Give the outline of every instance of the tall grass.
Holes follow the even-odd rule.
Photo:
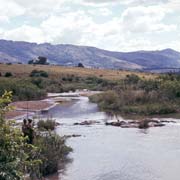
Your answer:
[[[115,113],[136,114],[152,115],[155,114],[166,114],[178,112],[180,110],[179,106],[180,102],[180,76],[174,75],[176,77],[170,79],[168,75],[160,76],[153,80],[145,80],[135,76],[136,75],[127,76],[119,85],[114,86],[113,90],[105,92],[101,94],[95,95],[90,97],[90,101],[98,103],[100,109],[107,112],[111,111]]]

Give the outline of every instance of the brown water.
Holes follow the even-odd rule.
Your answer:
[[[68,139],[67,143],[75,150],[70,156],[73,160],[72,163],[68,164],[65,171],[56,176],[56,179],[65,180],[180,180],[180,124],[168,124],[167,126],[158,128],[152,128],[145,131],[137,129],[124,129],[116,127],[104,126],[104,120],[108,119],[104,113],[98,111],[97,105],[89,102],[87,97],[82,97],[67,106],[57,106],[49,112],[56,118],[58,122],[65,124],[57,128],[57,132],[61,135],[81,134],[81,137],[73,138]],[[73,126],[73,123],[83,121],[85,120],[97,120],[101,122],[101,124],[89,126]]]

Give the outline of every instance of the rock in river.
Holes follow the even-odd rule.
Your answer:
[[[151,127],[160,127],[165,126],[166,121],[161,122],[160,120],[146,119],[145,120],[135,121],[120,121],[106,122],[105,125],[115,126],[123,128],[136,128],[145,129]]]
[[[99,124],[101,122],[97,121],[89,120],[90,121],[85,121],[78,123],[74,123],[74,125],[88,125]]]

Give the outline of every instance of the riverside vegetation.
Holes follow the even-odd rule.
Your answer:
[[[32,179],[40,179],[44,176],[58,171],[60,165],[64,164],[64,162],[69,159],[67,157],[68,153],[73,150],[65,144],[66,140],[65,138],[61,137],[51,130],[52,127],[49,129],[44,120],[43,126],[47,127],[41,131],[41,124],[36,131],[36,135],[33,144],[27,144],[27,137],[23,137],[21,130],[16,125],[15,121],[7,121],[4,116],[6,112],[12,108],[7,105],[11,102],[12,93],[6,91],[0,98],[0,180],[19,180],[24,179],[26,174]],[[49,124],[49,122],[46,123]]]
[[[11,75],[12,76],[8,77],[5,76],[6,72],[5,73],[1,73],[0,82],[0,95],[4,94],[4,90],[11,91],[13,92],[13,101],[22,100],[35,100],[42,99],[46,97],[47,92],[58,93],[71,91],[75,91],[77,89],[101,90],[106,90],[110,88],[110,86],[112,86],[115,81],[109,79],[103,78],[103,74],[102,74],[98,77],[94,75],[93,71],[88,75],[77,74],[72,72],[64,73],[60,72],[55,74],[52,74],[52,72],[48,72],[43,68],[39,69],[35,67],[34,67],[32,71],[24,73],[19,72],[19,74],[17,74],[17,69],[16,71],[12,68],[10,67],[14,65],[8,65],[6,66],[7,70],[11,70]],[[80,70],[79,67],[78,70]]]
[[[179,106],[180,104],[180,75],[178,74],[168,73],[170,74],[163,74],[156,77],[152,79],[145,79],[141,78],[133,74],[125,76],[127,77],[121,81],[117,84],[110,90],[100,94],[94,95],[90,98],[91,101],[97,103],[101,110],[105,111],[109,113],[125,115],[129,114],[136,115],[134,114],[143,115],[157,115],[173,113],[178,113],[180,110]]]
[[[13,92],[13,100],[25,100],[42,99],[46,96],[47,92],[63,92],[74,91],[77,89],[85,89],[101,91],[105,92],[90,97],[90,100],[98,104],[101,110],[105,111],[108,113],[121,114],[155,115],[174,113],[179,112],[180,98],[180,75],[171,73],[167,74],[157,74],[122,71],[92,69],[80,68],[72,68],[55,66],[23,65],[2,65],[0,67],[1,74],[0,81],[0,96],[6,90]],[[6,72],[12,73],[10,77],[4,77]]]
[[[130,72],[126,71],[102,70],[96,69],[92,69],[73,67],[66,67],[47,65],[35,65],[13,64],[9,65],[5,64],[0,64],[0,95],[4,94],[4,90],[13,91],[13,101],[20,100],[28,100],[43,99],[46,95],[47,92],[63,92],[74,91],[77,89],[102,90],[106,90],[110,88],[110,86],[114,84],[114,82],[125,77]],[[147,78],[151,78],[152,74],[134,73],[140,76],[144,76]],[[7,76],[7,74],[11,74],[11,76]]]

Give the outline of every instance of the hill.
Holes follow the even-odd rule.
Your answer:
[[[40,44],[17,41],[0,40],[0,61],[5,63],[9,62],[14,63],[20,62],[23,63],[27,63],[29,60],[37,58],[39,56],[43,56],[47,57],[50,63],[59,65],[68,66],[76,66],[80,61],[84,66],[89,67],[101,68],[110,69],[119,69],[138,70],[156,68],[180,68],[180,52],[175,51],[171,49],[167,49],[159,51],[147,51],[125,52],[116,52],[104,50],[93,47],[82,46],[68,45],[64,45],[60,44],[58,45],[54,45],[47,43]]]

